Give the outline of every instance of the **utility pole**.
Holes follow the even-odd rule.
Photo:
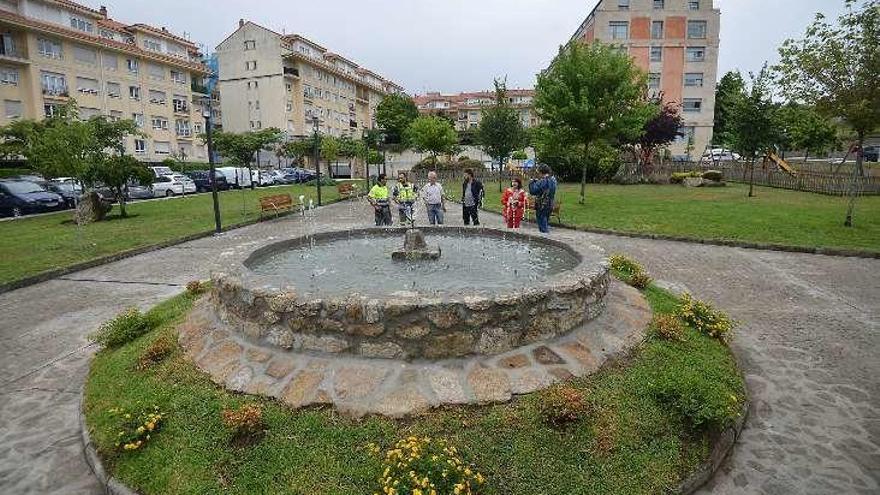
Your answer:
[[[209,99],[206,109],[203,113],[206,129],[208,153],[210,181],[212,189],[213,206],[215,221],[215,233],[219,235],[222,231],[221,219],[219,205],[219,199],[216,179],[215,174],[216,174],[213,143],[212,138],[212,107]]]
[[[320,121],[317,115],[313,115],[312,121],[314,130],[314,157],[317,176],[316,175],[317,193],[317,200],[318,206],[322,206],[321,183],[320,151],[319,148],[319,129]]]

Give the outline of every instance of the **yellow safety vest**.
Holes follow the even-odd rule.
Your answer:
[[[369,194],[369,198],[373,199],[377,203],[381,205],[387,205],[389,201],[389,191],[387,186],[382,186],[377,184],[372,187]]]
[[[414,187],[411,183],[404,186],[402,185],[397,185],[397,191],[398,193],[397,200],[401,202],[414,202],[416,198]]]

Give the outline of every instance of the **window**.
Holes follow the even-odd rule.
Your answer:
[[[662,47],[658,46],[652,46],[650,50],[650,62],[662,62],[662,55],[663,51]]]
[[[629,37],[628,29],[629,25],[627,21],[612,21],[609,23],[610,35],[612,39],[628,39]]]
[[[246,61],[245,66],[245,70],[251,71],[255,71],[257,68],[257,62],[255,61]]]
[[[700,112],[702,108],[702,98],[684,98],[682,106],[684,112]]]
[[[106,84],[106,88],[107,96],[113,98],[121,98],[121,87],[119,83],[115,82],[109,82],[109,80]]]
[[[618,0],[618,9],[621,10],[629,10],[630,8],[630,0]]]
[[[142,129],[144,126],[145,122],[145,118],[143,114],[137,113],[133,113],[132,115],[132,119],[135,123],[137,127]]]
[[[175,113],[189,113],[189,108],[187,98],[184,96],[178,95],[174,95],[172,101],[172,106]]]
[[[63,58],[62,46],[60,42],[43,38],[38,38],[38,50],[40,54],[46,57],[59,59]]]
[[[648,76],[648,87],[651,89],[659,89],[661,85],[661,73],[650,73]]]
[[[680,128],[680,135],[676,138],[676,142],[681,143],[686,143],[691,142],[695,135],[695,126],[684,126]]]
[[[705,47],[688,47],[686,50],[686,60],[689,62],[703,62],[705,59]]]
[[[100,109],[94,108],[85,107],[81,107],[79,111],[79,119],[84,121],[101,115]]]
[[[707,21],[688,21],[687,31],[687,35],[689,39],[705,39],[707,36]]]
[[[91,33],[94,31],[94,27],[92,23],[85,19],[77,17],[70,17],[70,26],[74,29],[82,31]]]
[[[171,76],[171,80],[176,83],[182,84],[186,84],[186,75],[182,72],[173,70],[170,72]]]
[[[76,80],[77,91],[84,94],[99,95],[99,83],[97,79],[81,77],[77,77]]]
[[[5,110],[5,114],[7,118],[12,119],[20,118],[22,115],[22,111],[23,109],[21,101],[13,100],[5,100],[4,103]]]
[[[700,4],[699,0],[692,0],[688,1],[688,6],[690,10],[699,10],[700,8]]]
[[[44,113],[45,117],[50,118],[56,116],[59,112],[61,107],[57,104],[45,103],[44,106]]]
[[[95,50],[85,47],[77,45],[74,45],[73,50],[74,58],[76,61],[93,65],[97,65],[97,53]]]
[[[154,64],[148,64],[147,69],[148,67],[148,74],[151,79],[158,80],[165,80],[165,70],[162,66]]]
[[[146,152],[146,141],[142,139],[135,139],[134,142],[134,150],[136,154],[145,154]]]
[[[244,50],[246,51],[255,50],[256,48],[256,41],[254,40],[246,40],[244,43]]]
[[[166,155],[170,154],[171,150],[170,142],[158,141],[154,141],[154,151],[156,155]]]
[[[0,84],[4,85],[17,86],[19,81],[19,73],[17,69],[12,67],[0,67]]]
[[[111,110],[109,116],[109,120],[114,121],[112,122],[117,122],[121,120],[123,115],[121,111]]]
[[[652,39],[662,39],[664,31],[664,21],[653,21],[651,27],[651,35]]]
[[[197,122],[195,123],[193,123],[193,133],[196,134],[201,134],[203,129],[202,128],[202,124]]]
[[[15,41],[11,33],[2,33],[0,36],[0,55],[5,55],[14,57],[18,56],[15,44]]]
[[[704,83],[704,73],[685,73],[684,85],[687,87],[703,87]]]
[[[289,112],[293,111],[293,103],[288,101],[287,103],[286,101],[286,111]]]
[[[154,130],[168,130],[168,119],[164,117],[160,116],[152,116],[151,119],[151,125]]]
[[[127,67],[129,72],[133,74],[137,74],[139,71],[139,63],[137,59],[127,59]]]
[[[191,125],[189,120],[179,119],[175,122],[176,131],[176,135],[180,137],[191,137],[192,133]]]
[[[103,53],[103,65],[106,70],[114,71],[118,70],[118,57],[114,55]]]
[[[664,9],[665,7],[665,0],[653,0],[653,8],[656,9]]]
[[[146,50],[157,52],[162,52],[162,46],[160,42],[154,39],[146,38],[143,43]]]
[[[149,102],[155,104],[162,105],[166,105],[166,93],[162,91],[154,90],[149,90]]]
[[[60,95],[67,96],[67,88],[65,75],[61,74],[46,72],[41,72],[41,80],[43,93],[47,95],[53,95],[57,96]]]
[[[141,98],[141,88],[138,86],[130,86],[129,89],[129,95],[131,100],[139,101]]]

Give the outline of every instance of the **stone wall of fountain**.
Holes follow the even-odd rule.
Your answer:
[[[357,355],[370,358],[418,360],[436,360],[477,355],[494,355],[562,335],[599,315],[603,310],[610,281],[609,269],[603,253],[593,246],[571,246],[564,244],[581,261],[575,268],[553,276],[540,285],[500,294],[432,297],[415,292],[394,292],[385,297],[371,297],[357,293],[337,298],[317,298],[299,293],[295,288],[281,287],[262,276],[219,273],[214,275],[211,301],[220,322],[242,334],[253,343],[278,347],[286,350]],[[468,235],[512,235],[507,233],[473,230]],[[293,240],[266,249],[282,249],[299,241]],[[530,238],[528,242],[557,243],[544,239]]]

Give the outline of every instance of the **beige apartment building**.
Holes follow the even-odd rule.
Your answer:
[[[429,92],[424,95],[415,95],[413,99],[421,114],[428,115],[443,115],[454,121],[457,131],[475,130],[482,119],[482,111],[484,107],[494,105],[496,96],[494,91],[482,91],[480,92],[467,92],[455,94],[443,94],[439,92]],[[533,105],[534,89],[508,89],[507,93],[508,103],[517,110],[523,126],[527,128],[537,126],[538,120]]]
[[[308,135],[314,130],[313,117],[319,118],[319,132],[335,136],[360,137],[364,131],[375,127],[375,109],[385,94],[404,92],[402,87],[340,55],[331,52],[322,46],[299,35],[278,33],[254,23],[241,20],[235,32],[217,46],[216,52],[219,60],[219,87],[224,131],[242,132],[273,127],[281,129],[289,137]]]
[[[650,91],[663,93],[665,100],[679,104],[685,121],[684,136],[670,147],[673,155],[685,155],[689,137],[693,136],[694,154],[701,154],[706,146],[712,142],[713,132],[716,82],[718,77],[718,64],[720,21],[720,11],[714,7],[712,0],[601,0],[583,22],[571,39],[586,42],[599,41],[620,46],[627,50],[639,67],[648,73]]]
[[[126,144],[128,152],[144,161],[160,161],[174,154],[189,160],[207,160],[205,146],[197,138],[203,127],[200,102],[205,95],[195,91],[207,73],[196,45],[161,28],[140,24],[124,24],[109,18],[106,8],[96,10],[68,0],[0,0],[0,98],[3,106],[0,112],[0,126],[17,118],[38,119],[51,115],[71,98],[77,101],[82,119],[102,114],[114,119],[133,119],[141,128],[147,137],[131,137]]]

